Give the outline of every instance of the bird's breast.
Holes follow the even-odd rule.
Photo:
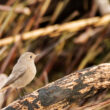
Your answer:
[[[32,64],[32,65],[28,67],[27,72],[31,77],[35,77],[37,71],[35,65],[36,64]]]
[[[19,78],[19,79],[15,81],[13,85],[18,88],[20,88],[24,87],[30,83],[34,78],[36,74],[37,70],[36,72],[36,68],[34,64],[29,65],[31,66],[27,66],[27,69],[23,76]]]

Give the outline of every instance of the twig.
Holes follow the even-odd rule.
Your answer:
[[[110,14],[110,5],[109,0],[95,0],[95,1],[99,8],[100,12],[102,15],[109,14]]]
[[[34,27],[37,28],[38,28],[38,24],[39,25],[41,21],[43,16],[47,10],[50,4],[51,0],[45,0],[40,9],[40,12],[38,18],[37,16],[37,20]],[[37,14],[38,14],[38,13],[37,12]]]
[[[30,15],[31,12],[29,8],[25,7],[18,7],[20,8],[15,8],[14,12],[21,13],[28,15]],[[0,5],[0,10],[7,11],[11,11],[12,7],[4,5]]]
[[[5,46],[1,49],[0,50],[0,57],[2,55],[7,48],[7,46]]]
[[[107,16],[100,17],[96,17],[85,19],[80,20],[67,23],[60,25],[49,26],[45,28],[41,28],[33,31],[21,34],[16,35],[14,36],[10,36],[6,38],[0,40],[0,46],[7,45],[18,41],[21,35],[22,35],[22,40],[34,39],[39,37],[41,36],[48,35],[55,32],[55,33],[60,32],[68,31],[69,32],[75,32],[80,30],[86,27],[87,26],[92,25],[98,27],[96,26],[100,26],[107,25],[110,21],[110,15],[105,15]]]
[[[11,59],[16,50],[17,46],[17,42],[12,48],[9,54],[5,60],[1,67],[0,73],[3,73],[5,70]]]

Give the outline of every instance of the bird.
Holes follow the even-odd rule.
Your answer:
[[[8,86],[14,88],[18,89],[23,88],[29,84],[34,78],[37,72],[35,64],[35,61],[34,63],[36,56],[37,58],[37,55],[31,52],[24,52],[19,58],[17,62],[13,68],[11,73],[7,79],[6,81],[1,88],[1,89]]]

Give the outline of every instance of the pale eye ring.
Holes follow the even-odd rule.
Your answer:
[[[32,56],[29,57],[32,58]]]

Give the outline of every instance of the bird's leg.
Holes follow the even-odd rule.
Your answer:
[[[20,99],[22,99],[22,97],[19,92],[17,88],[16,87],[16,91]]]
[[[27,95],[28,93],[24,90],[26,89],[22,88],[21,89],[23,93],[23,95]]]

